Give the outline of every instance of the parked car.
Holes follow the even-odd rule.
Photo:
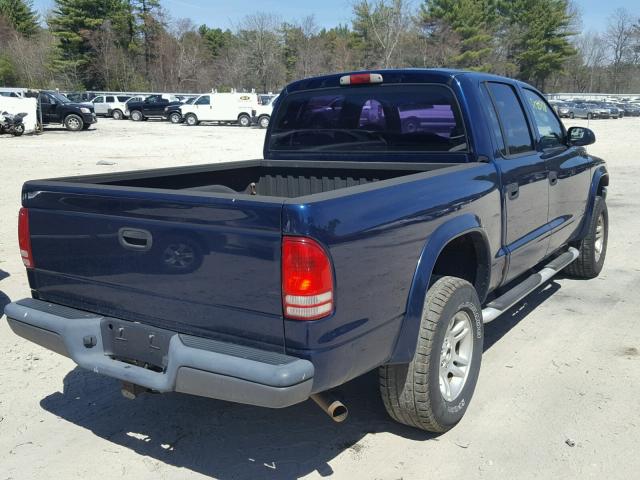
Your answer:
[[[583,118],[587,119],[604,118],[609,118],[609,111],[598,106],[598,105],[591,103],[581,102],[579,103],[574,103],[572,109],[569,114],[569,118]]]
[[[139,121],[146,120],[150,118],[161,118],[166,119],[165,108],[174,105],[180,105],[181,103],[174,95],[155,94],[157,95],[150,95],[142,101],[132,101],[127,103],[128,112],[127,110],[124,114],[134,121]]]
[[[186,99],[180,103],[175,104],[165,107],[164,112],[164,117],[168,118],[171,122],[175,124],[182,123],[184,120],[180,108],[183,105],[192,105],[198,97],[193,97]]]
[[[602,109],[605,110],[609,113],[608,114],[609,118],[616,119],[620,118],[621,114],[619,113],[621,112],[617,106],[611,103],[606,102],[602,102],[597,105]]]
[[[270,120],[272,114],[274,103],[278,97],[277,95],[260,95],[259,98],[259,103],[256,109],[255,115],[253,117],[254,122],[261,128],[266,128],[269,126]]]
[[[563,103],[556,106],[556,111],[561,118],[574,118],[575,114],[574,110],[575,104],[571,102],[561,102]]]
[[[624,112],[624,115],[630,117],[635,117],[640,116],[640,106],[629,103],[626,103],[621,106]]]
[[[468,410],[479,375],[483,349],[483,324],[492,321],[563,269],[574,278],[594,278],[601,272],[606,256],[609,219],[605,202],[609,180],[605,162],[584,150],[596,137],[587,127],[565,127],[540,92],[522,82],[483,73],[409,69],[330,75],[288,84],[276,104],[261,160],[32,181],[23,184],[19,217],[19,246],[33,297],[10,303],[4,311],[14,333],[74,360],[80,367],[124,381],[123,391],[130,399],[144,391],[185,393],[266,407],[282,408],[312,398],[338,421],[348,413],[341,402],[329,400],[328,390],[377,368],[383,402],[392,419],[411,426],[440,433],[453,427]],[[410,131],[402,129],[400,111],[450,111],[450,115],[426,116]],[[324,127],[311,123],[321,106],[342,99],[340,116],[328,112]]]
[[[247,127],[251,126],[252,118],[255,118],[258,105],[257,95],[248,93],[212,93],[200,96],[190,105],[180,105],[180,111],[186,124],[190,126],[198,125],[201,122],[214,122],[220,124],[239,124],[240,126]]]
[[[123,115],[122,105],[133,97],[129,95],[99,95],[91,100],[90,102],[85,102],[94,106],[94,108],[96,115],[112,116],[114,111],[118,110],[119,112],[116,119],[121,119]]]
[[[63,124],[67,130],[73,131],[86,130],[93,124],[97,122],[97,118],[93,106],[71,102],[67,97],[54,91],[40,91],[38,97],[39,103],[41,110],[43,124]]]

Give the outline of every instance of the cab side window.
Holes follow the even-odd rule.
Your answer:
[[[516,155],[534,150],[533,145],[533,141],[522,105],[515,91],[511,85],[500,83],[490,82],[488,85],[493,98],[495,107],[497,111],[507,145],[507,150],[509,155]]]
[[[540,95],[533,91],[528,89],[524,89],[524,95],[533,113],[537,131],[539,135],[542,149],[556,148],[565,146],[565,136],[564,131],[560,122],[552,110],[544,99]]]

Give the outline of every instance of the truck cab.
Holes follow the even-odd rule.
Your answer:
[[[67,130],[73,131],[86,130],[93,124],[97,122],[97,118],[93,106],[71,102],[67,97],[54,91],[40,91],[38,97],[39,105],[41,110],[42,120],[43,124],[63,124]]]
[[[141,101],[129,101],[127,104],[128,111],[123,113],[134,121],[141,121],[150,118],[166,118],[165,108],[174,105],[179,105],[182,103],[175,95],[159,94],[155,94],[147,97]]]

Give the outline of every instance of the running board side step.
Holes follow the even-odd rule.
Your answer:
[[[501,296],[490,302],[482,311],[483,324],[489,323],[497,318],[519,301],[541,285],[546,282],[571,263],[579,256],[579,250],[570,246],[568,250],[549,263],[537,273],[533,274],[510,290]]]

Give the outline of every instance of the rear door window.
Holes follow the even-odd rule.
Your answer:
[[[467,152],[467,140],[459,109],[452,91],[443,85],[406,85],[344,87],[300,92],[282,98],[270,139],[270,149],[282,151],[335,152],[408,152],[419,151],[442,152]]]
[[[491,82],[488,83],[501,124],[508,150],[509,155],[516,155],[534,150],[532,138],[523,108],[514,89],[511,85],[500,83]]]
[[[111,103],[115,102],[114,97],[112,96],[107,96],[105,102],[107,103]]]

